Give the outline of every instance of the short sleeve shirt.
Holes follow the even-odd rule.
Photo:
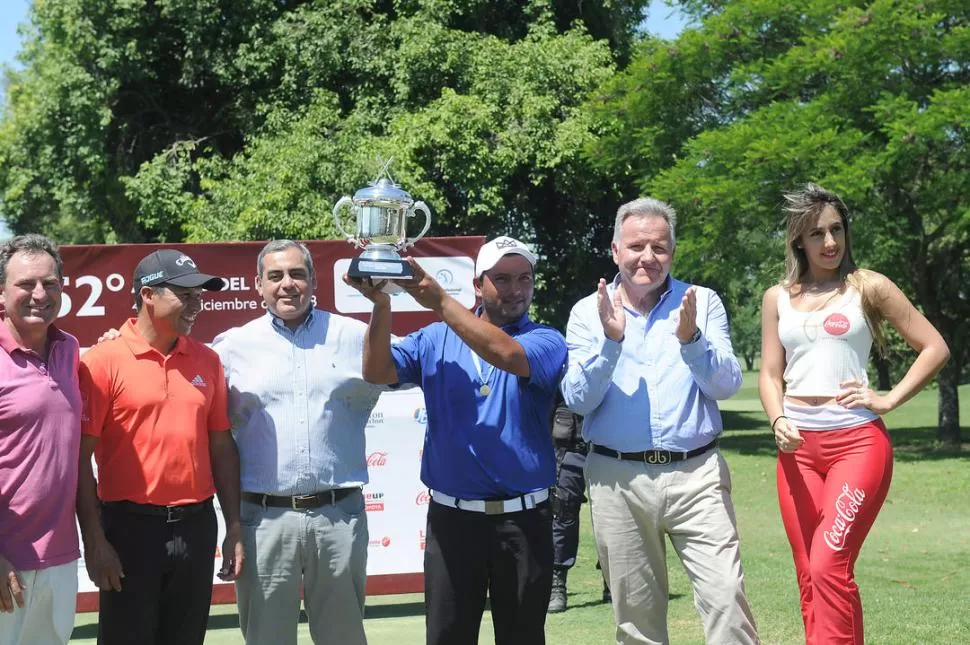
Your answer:
[[[502,328],[524,348],[530,368],[530,377],[523,378],[495,368],[477,359],[462,339],[444,323],[434,323],[408,336],[391,348],[400,383],[418,383],[424,391],[428,421],[421,467],[422,481],[432,489],[463,499],[508,498],[549,487],[555,481],[555,459],[549,427],[551,412],[558,386],[566,365],[566,343],[558,330],[535,323],[524,315],[518,322]]]
[[[203,344],[188,337],[180,337],[171,353],[165,355],[151,347],[130,320],[121,328],[121,337],[98,345],[83,355],[79,374],[83,399],[82,434],[98,438],[94,455],[98,468],[98,493],[103,501],[127,500],[138,503],[161,505],[181,505],[202,501],[214,495],[215,487],[210,464],[209,431],[229,431],[225,378],[218,355]]]
[[[47,357],[42,357],[18,344],[0,316],[0,553],[19,570],[37,570],[68,563],[80,557],[75,520],[75,507],[80,429],[81,400],[77,378],[79,348],[76,338],[51,326],[48,331],[49,343]]]

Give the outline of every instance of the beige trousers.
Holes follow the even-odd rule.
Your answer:
[[[728,468],[717,449],[675,464],[655,465],[615,459],[590,452],[585,467],[598,554],[612,593],[617,644],[669,644],[667,625],[668,588],[665,535],[669,538],[693,585],[695,605],[702,620],[708,645],[754,644],[759,642],[752,614],[745,595],[735,516],[730,494],[731,484]]]
[[[65,645],[69,641],[74,625],[78,579],[78,565],[76,559],[68,563],[38,570],[19,571],[20,578],[25,586],[24,597],[25,607],[15,607],[13,614],[0,612],[0,645]]]

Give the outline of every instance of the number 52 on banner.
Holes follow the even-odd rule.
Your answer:
[[[99,276],[89,275],[79,276],[74,282],[75,290],[75,296],[81,296],[77,292],[83,287],[89,288],[86,298],[75,313],[76,317],[105,317],[105,307],[100,301],[105,288],[112,292],[122,292],[126,286],[124,277],[118,273],[112,273],[103,280]],[[57,317],[63,317],[71,314],[74,304],[74,300],[66,289],[62,295],[61,306]],[[71,276],[64,276],[63,281],[65,287],[71,287]]]

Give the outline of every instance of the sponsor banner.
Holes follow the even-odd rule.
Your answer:
[[[474,263],[472,257],[415,257],[424,271],[436,279],[446,292],[468,308],[474,306],[476,298],[472,282],[474,275]],[[358,291],[346,284],[339,278],[348,271],[351,259],[347,258],[334,262],[335,306],[337,312],[346,314],[369,313],[372,307],[371,302]],[[391,294],[393,311],[398,312],[411,312],[428,311],[406,292],[400,291]]]
[[[118,327],[134,314],[132,275],[137,262],[155,249],[172,248],[182,251],[194,260],[200,271],[223,277],[224,289],[204,294],[203,308],[191,334],[196,338],[209,343],[220,331],[243,324],[266,312],[256,287],[256,258],[264,242],[217,244],[127,245],[60,246],[64,264],[64,292],[57,325],[79,338],[82,348],[90,347],[105,330]],[[383,393],[368,421],[366,432],[370,483],[365,488],[365,504],[369,524],[368,587],[371,593],[405,593],[421,591],[426,503],[414,502],[421,492],[420,461],[426,423],[423,396],[418,388]],[[457,238],[424,238],[411,251],[420,264],[440,281],[450,293],[469,308],[476,303],[472,284],[473,260],[485,238],[479,237]],[[370,310],[368,302],[342,282],[342,275],[358,250],[343,241],[305,242],[312,254],[318,282],[314,297],[315,306],[367,321]],[[405,294],[392,297],[394,334],[404,335],[437,319]],[[83,556],[79,562],[79,606],[89,611],[96,608],[97,589],[88,577]],[[216,512],[219,527],[216,572],[221,565],[221,545],[226,530],[217,499]],[[218,588],[212,596],[219,602],[232,602],[231,586],[214,579],[216,586],[230,590],[222,594]]]
[[[368,464],[370,482],[365,488],[365,503],[368,509],[368,526],[370,537],[368,552],[368,575],[390,573],[401,574],[423,570],[423,551],[413,537],[425,529],[427,506],[415,506],[413,492],[423,486],[420,480],[420,458],[416,458],[423,444],[426,423],[415,420],[413,410],[424,405],[423,395],[419,389],[385,392],[382,396],[370,420],[380,412],[381,423],[368,425],[367,434]]]
[[[126,318],[135,315],[132,275],[139,260],[154,250],[165,248],[177,249],[190,257],[202,272],[222,277],[225,285],[221,291],[204,293],[203,308],[192,331],[192,336],[207,343],[225,329],[243,324],[266,312],[256,287],[256,259],[265,242],[240,242],[211,244],[67,245],[60,247],[64,265],[64,290],[58,325],[78,337],[82,347],[91,346],[105,329],[119,326]],[[313,259],[317,282],[314,300],[317,307],[367,321],[370,310],[369,301],[342,281],[342,276],[350,262],[360,251],[344,241],[306,241]],[[472,283],[473,259],[485,238],[479,237],[424,238],[409,251],[427,271],[443,280],[447,290],[470,309],[476,302]],[[403,335],[435,320],[435,316],[403,292],[392,297],[394,334]]]

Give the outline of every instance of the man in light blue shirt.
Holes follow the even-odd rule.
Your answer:
[[[666,618],[668,593],[664,536],[668,535],[690,578],[708,643],[758,643],[757,633],[744,589],[729,471],[715,444],[723,426],[716,401],[730,398],[741,386],[741,371],[731,345],[725,308],[715,291],[684,283],[669,276],[675,248],[675,212],[668,204],[644,197],[618,208],[611,251],[620,272],[610,285],[601,278],[596,291],[573,306],[567,327],[569,367],[561,387],[567,406],[585,417],[583,436],[590,446],[586,472],[598,554],[612,593],[617,643],[669,643]]]
[[[311,254],[304,245],[287,239],[268,243],[258,256],[256,286],[267,307],[267,315],[219,335],[212,344],[223,362],[229,390],[229,410],[233,434],[240,453],[242,501],[241,518],[247,567],[236,585],[241,630],[248,644],[296,645],[301,585],[312,639],[316,644],[365,645],[363,622],[368,534],[362,487],[368,480],[365,449],[365,425],[384,387],[367,384],[360,373],[366,325],[360,321],[312,308],[312,295],[316,285]]]

